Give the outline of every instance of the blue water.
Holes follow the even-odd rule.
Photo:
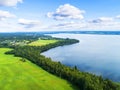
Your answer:
[[[43,53],[42,54],[48,57],[50,57],[54,60],[56,61],[60,61],[64,64],[70,66],[75,66],[75,65],[82,71],[93,73],[97,75],[101,75],[105,78],[108,78],[114,81],[120,81],[120,46],[120,35],[108,35],[102,34],[104,35],[88,34],[67,34],[63,33],[65,34],[51,34],[51,36],[63,38],[74,38],[80,40],[80,43],[75,44],[66,46],[58,47],[47,51]]]

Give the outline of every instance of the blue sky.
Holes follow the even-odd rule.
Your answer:
[[[120,5],[120,0],[0,0],[0,32],[21,32],[26,31],[24,32],[39,31],[64,31],[83,30],[81,31],[88,30],[96,30],[96,31],[100,30],[104,31],[102,30],[120,31],[120,8],[119,3]]]

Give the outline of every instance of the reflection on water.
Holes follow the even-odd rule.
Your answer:
[[[56,61],[60,61],[64,64],[71,66],[75,66],[76,65],[81,71],[85,71],[97,74],[97,75],[101,75],[106,78],[106,77],[111,79],[115,81],[120,81],[120,71],[119,73],[120,67],[120,36],[118,35],[91,35],[83,34],[85,35],[77,34],[53,34],[52,36],[56,37],[69,38],[73,38],[81,40],[79,41],[81,42],[76,44],[60,47],[55,48],[43,53],[43,55],[48,56],[46,57],[51,57],[52,59]]]

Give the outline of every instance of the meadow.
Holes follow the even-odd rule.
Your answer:
[[[40,46],[49,44],[57,42],[59,40],[52,39],[54,40],[40,40],[42,39],[32,42],[29,44],[27,45],[34,46]]]
[[[24,62],[22,62],[20,57],[14,57],[13,55],[9,55],[3,54],[6,52],[11,50],[12,49],[4,48],[0,48],[0,90],[77,90],[76,87],[71,84],[65,80],[64,80],[49,73],[44,70],[36,65],[27,60]]]

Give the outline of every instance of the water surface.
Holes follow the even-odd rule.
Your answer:
[[[66,46],[58,47],[47,51],[42,54],[48,57],[52,57],[51,58],[56,61],[60,61],[64,64],[70,66],[75,66],[75,65],[82,71],[84,71],[92,73],[99,75],[101,75],[106,78],[108,78],[115,81],[120,81],[120,46],[120,35],[92,35],[86,34],[53,34],[51,35],[55,37],[66,38],[72,38],[80,40],[80,43],[75,44]]]

